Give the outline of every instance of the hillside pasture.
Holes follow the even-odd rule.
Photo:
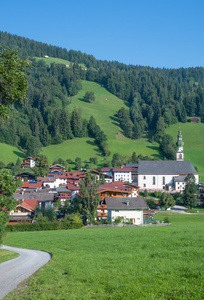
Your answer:
[[[49,57],[48,58],[42,57],[36,57],[34,58],[38,61],[39,60],[43,60],[46,64],[50,65],[51,63],[60,64],[69,65],[69,66],[74,63],[71,63],[70,61],[59,58]],[[81,67],[85,67],[85,65],[83,64],[79,64]]]
[[[200,177],[200,181],[204,183],[204,128],[204,123],[190,123],[186,122],[188,123],[179,123],[172,125],[168,128],[166,129],[166,133],[172,135],[173,138],[176,144],[178,131],[179,129],[181,130],[184,143],[184,159],[186,160],[190,160],[195,167],[197,167]]]
[[[97,123],[107,136],[109,148],[112,154],[106,159],[111,160],[113,153],[119,153],[126,156],[131,156],[134,151],[137,154],[147,155],[160,160],[162,157],[159,151],[158,143],[150,143],[144,134],[144,137],[138,140],[132,140],[124,136],[121,131],[116,116],[118,110],[122,107],[126,107],[124,101],[111,94],[97,83],[86,81],[82,81],[82,88],[77,95],[71,97],[70,104],[65,108],[71,113],[75,106],[76,107],[81,109],[82,117],[88,120],[93,115]],[[43,148],[43,154],[46,154],[51,162],[57,157],[60,157],[64,159],[71,158],[73,161],[77,156],[82,158],[83,161],[87,161],[91,157],[97,156],[99,163],[103,163],[105,157],[102,157],[97,145],[95,144],[93,139],[85,138],[76,139],[75,139],[64,142],[59,145],[53,145]],[[87,91],[93,91],[95,95],[96,99],[93,103],[88,103],[84,101],[84,96]]]
[[[21,160],[21,161],[25,158],[25,154],[22,152],[17,148],[13,146],[7,144],[1,143],[0,144],[0,161],[3,161],[5,165],[6,163],[7,165],[10,161],[11,162],[15,163],[19,157]]]
[[[52,254],[52,259],[29,279],[23,283],[5,299],[108,299],[195,299],[200,300],[204,298],[204,245],[203,241],[204,229],[204,214],[183,215],[169,212],[168,216],[173,225],[159,227],[155,226],[144,227],[96,228],[72,230],[9,233],[3,243],[7,245],[47,251]],[[159,214],[156,218],[162,220],[167,214]]]

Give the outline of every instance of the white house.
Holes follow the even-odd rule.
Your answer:
[[[118,217],[123,217],[125,221],[126,219],[130,220],[133,224],[138,225],[142,225],[143,223],[143,209],[148,209],[148,205],[143,197],[131,197],[126,198],[122,197],[117,197],[113,198],[105,198],[106,206],[107,204],[108,219],[112,222]]]
[[[123,166],[121,167],[106,167],[102,168],[102,171],[103,173],[114,177],[114,181],[122,181],[131,183],[132,181],[132,167]]]

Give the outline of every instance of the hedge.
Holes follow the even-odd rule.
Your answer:
[[[7,225],[6,227],[6,231],[9,232],[13,232],[32,231],[37,231],[52,230],[71,229],[76,229],[81,228],[83,224],[77,223],[66,222],[60,221],[54,221],[56,222],[37,223],[37,222],[30,224],[32,223],[21,223],[14,225]]]

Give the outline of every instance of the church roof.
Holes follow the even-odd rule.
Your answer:
[[[195,174],[199,174],[198,173],[193,166],[190,161],[139,161],[139,163],[138,174],[141,175],[183,175],[191,173],[195,175]]]

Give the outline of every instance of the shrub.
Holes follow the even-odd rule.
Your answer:
[[[122,221],[125,219],[122,217],[118,216],[114,221],[115,224],[119,224],[123,222]]]
[[[164,219],[164,223],[170,223],[170,221],[167,215]]]

